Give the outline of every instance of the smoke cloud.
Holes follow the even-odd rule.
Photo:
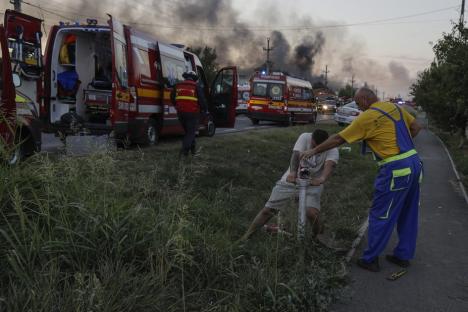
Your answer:
[[[346,28],[322,30],[315,26],[313,16],[302,13],[286,13],[272,2],[248,8],[256,13],[256,21],[261,25],[270,25],[269,29],[242,22],[241,12],[236,9],[231,0],[141,0],[137,2],[118,0],[63,0],[59,8],[55,5],[60,14],[85,22],[86,17],[94,18],[98,17],[101,25],[107,22],[106,13],[110,13],[124,23],[152,34],[163,42],[178,43],[194,47],[207,45],[216,49],[218,57],[217,63],[221,65],[237,65],[247,74],[265,65],[266,57],[265,49],[267,36],[271,39],[270,59],[273,70],[284,71],[292,75],[303,77],[314,82],[324,80],[322,71],[327,64],[329,69],[328,80],[330,86],[339,87],[351,81],[353,75],[355,80],[355,87],[359,87],[366,81],[377,86],[393,84],[394,90],[405,88],[411,83],[409,71],[403,64],[395,62],[381,63],[365,56],[366,52],[365,44],[348,34]],[[308,29],[291,31],[275,29],[275,25],[302,25]],[[62,18],[49,14],[45,14],[46,25],[57,24]],[[24,5],[26,13],[40,17],[37,10]],[[54,11],[53,2],[43,5]],[[393,91],[388,88],[388,95]]]

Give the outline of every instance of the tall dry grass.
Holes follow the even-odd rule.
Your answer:
[[[301,243],[292,238],[261,233],[245,244],[237,242],[256,213],[264,204],[274,183],[287,167],[291,149],[298,134],[311,129],[305,126],[199,140],[203,155],[191,161],[179,162],[176,155],[180,143],[171,143],[138,151],[93,154],[87,157],[53,157],[39,154],[17,167],[0,166],[0,310],[12,311],[324,311],[346,281],[342,274],[342,258],[310,239]],[[354,238],[354,233],[365,216],[369,198],[373,164],[357,155],[354,151],[350,154],[345,154],[324,195],[323,213],[328,228],[347,244]],[[295,205],[292,201],[290,212],[284,215],[284,223],[294,232]]]

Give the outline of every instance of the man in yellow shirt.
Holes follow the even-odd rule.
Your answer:
[[[387,260],[402,267],[410,266],[409,260],[414,257],[416,242],[418,222],[419,194],[419,186],[422,176],[422,163],[414,147],[412,140],[422,128],[410,114],[393,103],[379,102],[373,91],[367,88],[362,88],[356,93],[355,101],[364,112],[353,121],[349,126],[339,133],[332,136],[324,142],[312,149],[302,153],[301,158],[309,157],[340,145],[346,142],[351,143],[358,141],[363,141],[363,146],[369,145],[378,160],[379,171],[374,184],[374,193],[372,206],[369,213],[368,246],[357,263],[360,267],[375,272],[380,270],[378,257],[385,248],[396,224],[399,237],[399,242],[391,255],[386,255]]]

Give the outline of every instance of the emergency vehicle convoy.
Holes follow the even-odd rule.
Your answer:
[[[123,144],[134,143],[156,144],[160,135],[181,134],[183,130],[178,120],[176,110],[171,101],[170,94],[175,84],[183,80],[182,73],[193,70],[199,77],[199,82],[203,88],[208,104],[209,114],[201,116],[200,133],[211,136],[215,134],[215,126],[233,127],[235,120],[235,110],[237,103],[237,67],[228,67],[220,69],[210,89],[207,83],[201,62],[197,56],[179,46],[162,43],[152,36],[120,23],[110,16],[109,25],[97,25],[97,21],[89,19],[86,25],[68,25],[62,24],[53,26],[48,33],[43,65],[40,56],[41,21],[32,17],[8,9],[5,13],[5,28],[8,29],[7,35],[15,45],[10,47],[10,55],[17,55],[19,50],[28,51],[28,56],[23,55],[21,59],[13,59],[15,66],[13,71],[19,74],[22,84],[21,91],[33,99],[40,108],[40,116],[45,132],[54,132],[62,135],[83,134],[110,134]]]
[[[288,76],[278,72],[274,72],[269,75],[257,73],[252,77],[250,82],[251,86],[250,97],[247,115],[251,120],[253,124],[258,124],[261,120],[281,122],[287,125],[302,122],[315,122],[317,114],[316,106],[314,102],[314,97],[311,83],[308,81]]]

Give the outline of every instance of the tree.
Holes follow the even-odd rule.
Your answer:
[[[188,49],[198,56],[203,66],[203,69],[209,85],[211,86],[212,82],[215,78],[218,71],[217,56],[216,49],[206,46],[204,48],[200,47],[193,47]]]
[[[355,93],[355,89],[349,84],[348,83],[345,87],[340,89],[338,93],[338,96],[341,97],[351,98],[353,97]]]
[[[417,82],[411,86],[411,93],[415,98],[416,103],[424,108],[429,115],[440,127],[451,131],[460,137],[460,141],[459,148],[463,146],[468,130],[468,87],[468,77],[466,73],[468,72],[468,29],[463,25],[455,25],[450,33],[444,34],[434,47],[435,58],[430,67],[419,74]]]

